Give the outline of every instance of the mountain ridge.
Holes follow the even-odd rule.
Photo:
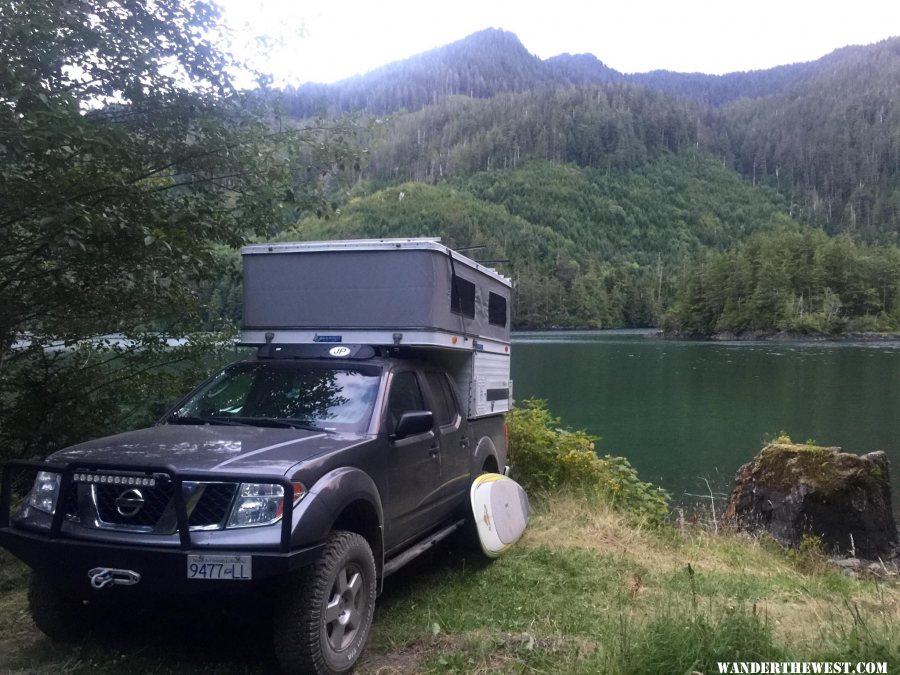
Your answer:
[[[867,45],[849,45],[837,48],[816,59],[760,69],[714,74],[656,69],[641,73],[624,73],[609,66],[592,53],[563,53],[542,59],[531,53],[514,33],[499,28],[487,28],[450,43],[378,67],[370,71],[328,84],[309,82],[285,89],[291,114],[302,118],[322,111],[333,114],[360,110],[377,114],[419,109],[449,95],[459,94],[479,98],[489,97],[499,93],[571,86],[582,86],[627,82],[643,85],[678,96],[685,96],[713,106],[721,106],[743,97],[756,98],[780,93],[802,81],[824,66],[832,66],[859,51],[874,48],[900,38],[892,37]]]

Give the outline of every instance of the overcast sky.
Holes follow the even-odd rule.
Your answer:
[[[256,67],[275,76],[277,83],[334,82],[454,41],[489,26],[515,32],[529,51],[543,59],[563,52],[592,53],[609,66],[623,72],[640,72],[663,68],[675,71],[717,73],[766,68],[786,63],[813,60],[843,45],[871,43],[900,33],[900,0],[818,0],[615,0],[559,0],[535,2],[528,0],[336,0],[218,0],[230,25],[237,31],[240,44],[236,50],[257,59]],[[255,38],[266,36],[267,47]]]

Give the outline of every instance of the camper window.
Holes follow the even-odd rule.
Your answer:
[[[451,301],[451,310],[453,313],[460,314],[469,318],[475,318],[475,284],[455,275],[452,277]]]
[[[506,327],[507,321],[507,302],[505,297],[491,292],[489,295],[489,304],[488,311],[490,324]]]

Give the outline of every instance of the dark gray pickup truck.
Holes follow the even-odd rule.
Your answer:
[[[254,590],[274,587],[274,642],[278,660],[287,672],[341,673],[352,669],[364,647],[372,622],[375,599],[386,576],[465,523],[471,481],[479,472],[504,470],[506,461],[505,425],[501,414],[468,419],[456,384],[443,368],[400,348],[353,345],[306,344],[277,350],[263,347],[256,358],[231,365],[209,379],[168,412],[153,427],[88,442],[55,452],[44,463],[12,462],[5,466],[0,517],[0,544],[33,568],[30,607],[38,627],[52,638],[72,639],[89,624],[92,601],[101,598],[132,604],[153,593],[214,593],[224,588]],[[30,487],[15,495],[24,478]]]

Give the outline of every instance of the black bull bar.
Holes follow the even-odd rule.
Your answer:
[[[180,471],[171,466],[108,463],[93,461],[72,461],[65,463],[54,463],[14,460],[5,463],[0,480],[0,545],[38,572],[61,585],[83,593],[91,588],[88,572],[98,567],[128,570],[141,568],[141,581],[131,587],[141,591],[194,592],[245,584],[229,580],[187,579],[187,556],[191,554],[212,555],[252,555],[253,581],[278,576],[313,563],[319,556],[324,543],[297,548],[292,548],[292,531],[294,508],[292,482],[282,476],[201,471]],[[169,537],[165,545],[133,544],[120,540],[115,542],[76,537],[64,531],[65,505],[77,487],[74,474],[91,473],[140,473],[171,481],[178,536],[177,546]],[[279,541],[271,546],[251,548],[235,547],[198,546],[192,539],[183,483],[204,481],[217,482],[280,484],[284,492]],[[60,487],[49,529],[30,528],[16,523],[12,518],[14,476],[28,474],[33,478],[40,470],[60,474]]]

